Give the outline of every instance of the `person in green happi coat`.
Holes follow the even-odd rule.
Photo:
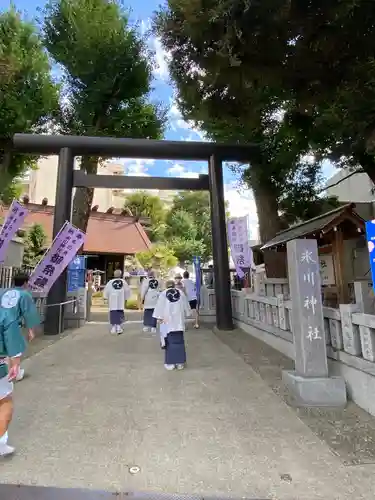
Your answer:
[[[12,418],[13,412],[13,383],[19,374],[21,358],[26,349],[26,343],[21,330],[21,322],[24,321],[27,328],[32,329],[41,323],[35,304],[30,292],[23,288],[17,287],[0,290],[0,457],[4,457],[14,453],[15,449],[8,445],[8,428]]]

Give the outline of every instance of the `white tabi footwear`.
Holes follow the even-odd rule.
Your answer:
[[[151,328],[151,333],[156,333],[157,331],[157,329],[155,328]]]
[[[110,332],[110,333],[114,335],[117,334],[117,330],[116,326],[112,326]]]
[[[183,364],[177,364],[176,367],[177,370],[183,370],[185,367],[185,365]]]
[[[171,371],[175,369],[175,365],[171,365],[165,364],[164,366],[166,370]]]
[[[6,457],[11,455],[15,452],[15,448],[10,446],[6,444],[0,444],[0,457]]]
[[[148,332],[151,330],[147,327],[144,327],[143,330],[143,332]]]
[[[17,382],[23,380],[25,374],[25,370],[21,368],[20,368],[18,373],[15,379]]]
[[[116,329],[116,333],[118,334],[122,334],[123,332],[123,330],[121,326],[119,325],[117,325]]]

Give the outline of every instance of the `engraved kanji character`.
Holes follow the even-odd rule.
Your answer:
[[[323,338],[318,334],[320,333],[318,327],[312,327],[311,324],[308,328],[308,333],[307,337],[310,341],[311,342],[313,340],[318,340]]]
[[[302,262],[309,263],[315,263],[315,262],[312,257],[312,252],[308,250],[304,250],[301,256],[301,264]]]
[[[317,301],[316,297],[312,296],[310,297],[306,297],[304,301],[304,306],[306,309],[310,309],[311,308],[313,314],[315,314],[315,307],[317,303]]]

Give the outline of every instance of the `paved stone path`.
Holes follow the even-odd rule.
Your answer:
[[[187,331],[188,368],[181,372],[168,372],[164,370],[158,338],[141,332],[141,325],[133,323],[128,325],[126,333],[118,337],[110,336],[104,324],[90,324],[40,351],[23,363],[30,376],[16,386],[16,415],[11,431],[12,442],[18,447],[18,453],[12,460],[0,462],[0,482],[119,491],[147,491],[177,493],[194,493],[253,498],[306,499],[369,498],[375,487],[375,465],[347,467],[330,450],[266,384],[252,368],[208,330]],[[141,470],[133,476],[128,469],[134,465]]]

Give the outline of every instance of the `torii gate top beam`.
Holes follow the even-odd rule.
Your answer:
[[[165,140],[135,139],[81,136],[22,134],[15,134],[13,138],[14,149],[18,152],[46,155],[58,154],[62,148],[69,148],[75,156],[88,155],[133,158],[190,161],[207,161],[214,155],[223,161],[244,162],[249,162],[252,155],[260,147],[254,144],[246,145],[228,145],[211,142],[169,141]]]

